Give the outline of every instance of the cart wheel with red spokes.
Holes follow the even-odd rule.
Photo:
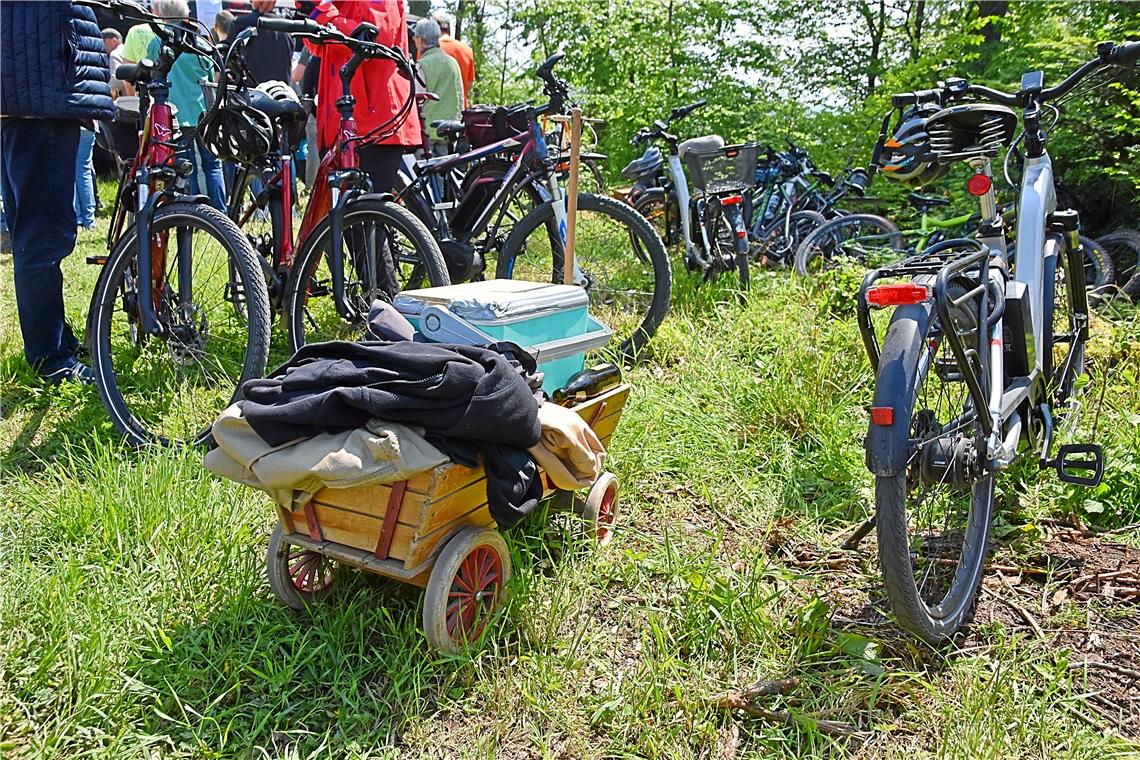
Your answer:
[[[270,537],[267,555],[267,575],[270,587],[274,594],[282,603],[295,610],[303,610],[325,597],[333,589],[335,561],[315,551],[289,542],[286,538],[279,522]]]
[[[467,643],[476,641],[498,606],[505,599],[505,586],[510,577],[510,555],[505,541],[495,529],[467,527],[448,540],[430,572],[423,604],[423,624],[429,643],[436,649],[452,652],[458,651]]]
[[[609,543],[613,536],[613,528],[619,516],[618,488],[620,483],[613,473],[605,472],[592,485],[584,501],[577,501],[575,510],[585,521],[589,532],[596,540],[600,547]]]

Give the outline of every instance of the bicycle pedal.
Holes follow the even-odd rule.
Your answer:
[[[963,376],[955,360],[948,358],[938,358],[935,362],[934,368],[937,375],[941,381],[945,383],[952,382],[962,382]]]
[[[1102,448],[1097,444],[1065,444],[1060,446],[1056,457],[1045,465],[1054,468],[1062,482],[1089,487],[1094,487],[1100,484],[1104,469],[1104,457]],[[1093,473],[1089,476],[1082,473]]]

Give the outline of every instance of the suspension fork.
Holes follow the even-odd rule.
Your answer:
[[[334,301],[338,314],[347,321],[353,321],[359,316],[347,301],[345,294],[344,259],[345,253],[343,235],[344,209],[355,194],[344,189],[347,177],[345,172],[338,172],[329,176],[329,183],[331,190],[332,207],[329,213],[329,230],[330,238],[328,254]]]
[[[142,328],[146,333],[160,336],[164,330],[157,317],[155,302],[155,276],[151,234],[153,218],[159,196],[153,193],[148,180],[147,172],[144,168],[137,173],[137,181],[139,210],[136,216],[136,254],[139,276],[138,306]],[[161,260],[158,274],[160,277],[166,262]],[[182,278],[182,263],[179,259],[179,277]]]

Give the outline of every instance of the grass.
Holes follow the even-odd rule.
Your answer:
[[[805,757],[1115,757],[1137,752],[1110,722],[1092,720],[1080,685],[1064,672],[1064,654],[1009,623],[978,621],[968,645],[936,651],[918,647],[884,620],[854,612],[883,609],[873,549],[865,547],[841,567],[819,569],[794,561],[798,551],[834,549],[838,532],[868,515],[870,485],[860,445],[872,380],[840,282],[809,289],[782,273],[759,273],[744,307],[727,287],[700,286],[678,271],[674,310],[653,343],[653,359],[628,374],[635,390],[609,459],[622,481],[623,529],[608,549],[595,553],[561,520],[535,516],[508,535],[514,566],[510,600],[479,651],[456,657],[430,652],[420,631],[418,590],[351,572],[331,602],[306,615],[294,614],[271,598],[263,575],[264,550],[274,516],[264,496],[208,475],[196,450],[133,451],[118,442],[92,388],[40,389],[23,363],[11,289],[10,257],[0,258],[0,368],[5,396],[0,421],[0,569],[0,755],[5,757],[656,758]],[[1110,453],[1106,485],[1091,493],[1067,487],[1024,466],[1005,479],[1001,524],[1018,536],[1044,519],[1076,513],[1091,523],[1119,527],[1140,521],[1140,319],[1125,309],[1095,325],[1092,384],[1073,440],[1089,439],[1093,426]],[[798,685],[765,705],[791,714],[787,723],[729,713],[711,704],[709,696],[758,680],[796,676]],[[98,233],[85,233],[66,267],[69,314],[80,326],[95,274],[82,260],[101,245]],[[872,736],[865,740],[827,736],[817,728],[821,718],[851,722]],[[1082,608],[1068,604],[1053,622],[1082,625]]]

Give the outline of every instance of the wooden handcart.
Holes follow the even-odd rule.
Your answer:
[[[278,504],[279,521],[271,537],[267,554],[267,575],[272,592],[285,604],[300,611],[332,591],[336,562],[424,587],[423,624],[430,645],[450,652],[477,638],[501,601],[511,572],[509,551],[488,510],[485,472],[449,462],[410,479],[388,485],[371,485],[342,489],[322,489],[299,511]],[[582,518],[593,538],[601,545],[609,541],[618,513],[618,479],[610,472],[603,473],[584,496],[557,491],[543,471],[544,499],[561,494]],[[629,394],[629,385],[622,384],[571,408],[587,421],[607,449]]]

